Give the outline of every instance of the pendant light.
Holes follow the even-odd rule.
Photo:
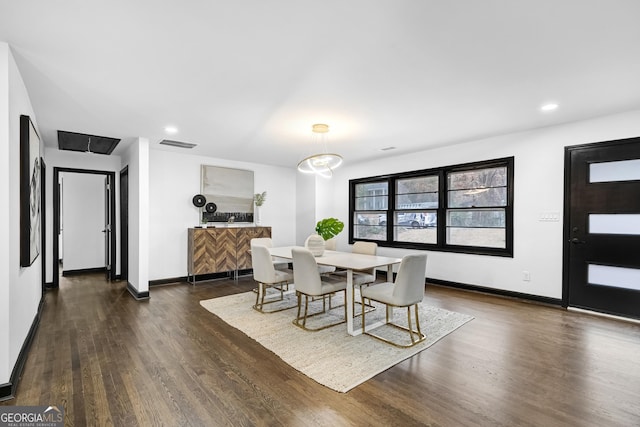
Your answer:
[[[314,124],[312,127],[312,140],[315,146],[317,144],[321,145],[324,152],[307,157],[298,163],[297,168],[301,173],[312,173],[330,179],[333,174],[333,170],[341,165],[343,160],[341,156],[337,154],[327,152],[326,143],[328,138],[329,126],[326,124]]]

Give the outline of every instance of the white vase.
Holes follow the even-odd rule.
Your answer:
[[[324,252],[325,248],[325,241],[320,235],[316,234],[312,234],[306,239],[305,243],[305,247],[316,257],[322,256]]]
[[[260,207],[256,206],[256,208],[254,214],[254,221],[256,225],[260,225],[261,224],[260,211]]]

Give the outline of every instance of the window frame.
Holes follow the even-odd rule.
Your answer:
[[[357,241],[368,241],[375,242],[382,247],[386,247],[472,254],[508,257],[513,257],[514,193],[514,156],[504,158],[405,172],[368,177],[349,180],[349,217],[348,236],[350,245]],[[506,206],[498,208],[505,210],[505,248],[446,244],[447,223],[447,212],[462,209],[448,207],[448,174],[454,172],[461,172],[492,168],[505,166],[507,170]],[[394,240],[394,223],[396,216],[396,212],[404,212],[408,209],[396,208],[396,181],[409,178],[413,178],[438,175],[438,199],[436,231],[437,235],[437,243],[422,243],[399,241]],[[357,211],[355,207],[355,193],[356,185],[376,182],[387,181],[388,196],[386,215],[387,219],[386,240],[381,240],[354,238],[354,222]],[[475,209],[484,209],[484,207],[479,207]]]

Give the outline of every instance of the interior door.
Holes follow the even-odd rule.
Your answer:
[[[640,318],[640,138],[627,139],[567,148],[565,154],[565,211],[569,217],[565,224],[565,250],[563,302],[567,305],[627,317]]]
[[[120,266],[120,278],[125,281],[128,280],[128,167],[125,167],[120,173],[120,248],[121,246],[120,257],[121,261]]]
[[[111,254],[111,232],[112,234],[111,225],[111,187],[112,189],[111,180],[111,176],[107,175],[104,180],[105,196],[105,201],[104,205],[105,209],[104,215],[105,223],[103,231],[104,235],[105,253],[105,272],[107,281],[111,279],[111,269],[112,265]]]

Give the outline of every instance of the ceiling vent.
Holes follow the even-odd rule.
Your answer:
[[[164,145],[182,148],[186,148],[189,149],[193,148],[197,146],[197,144],[183,142],[171,140],[163,139],[165,140],[160,141],[159,144]]]
[[[58,130],[58,146],[59,150],[64,150],[108,155],[112,153],[112,152],[120,141],[121,139],[72,132],[62,131]]]

